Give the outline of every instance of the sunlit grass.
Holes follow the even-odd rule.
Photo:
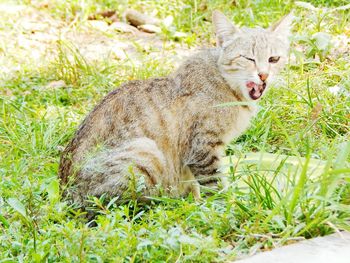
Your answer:
[[[60,152],[67,143],[83,118],[103,96],[125,81],[165,75],[175,69],[168,57],[153,58],[139,45],[135,44],[139,61],[132,57],[122,60],[102,58],[96,61],[87,60],[74,42],[63,39],[54,43],[55,56],[37,62],[30,56],[23,56],[19,47],[10,45],[3,39],[0,54],[9,67],[1,73],[0,102],[0,262],[107,262],[111,261],[152,262],[185,262],[217,262],[233,259],[240,255],[346,229],[350,230],[350,170],[349,160],[350,64],[349,53],[336,53],[337,49],[317,48],[312,36],[320,31],[334,38],[340,34],[349,38],[349,11],[316,12],[293,6],[292,1],[233,1],[224,2],[220,1],[157,1],[128,1],[133,8],[141,8],[150,13],[155,10],[161,20],[170,15],[174,17],[174,28],[164,31],[160,37],[171,44],[180,41],[184,47],[205,46],[215,42],[211,32],[210,15],[214,8],[224,10],[237,24],[249,26],[257,25],[266,26],[294,8],[297,18],[293,29],[294,33],[290,64],[284,72],[282,78],[262,101],[259,114],[248,131],[227,147],[227,166],[223,168],[232,180],[227,193],[207,188],[207,196],[200,202],[195,202],[191,196],[183,199],[156,198],[152,204],[142,205],[133,201],[125,205],[95,199],[91,205],[98,214],[95,220],[96,226],[87,221],[82,211],[68,205],[60,196],[57,171]],[[122,12],[127,7],[127,2],[102,1],[97,4],[92,1],[52,1],[48,8],[40,10],[63,21],[78,33],[90,13],[109,8]],[[21,32],[15,25],[15,17],[1,20],[0,32]],[[333,8],[342,5],[346,1],[312,1],[316,6]],[[64,80],[63,87],[50,87],[50,82]],[[185,32],[187,37],[175,39],[174,32]],[[339,90],[334,93],[330,87],[340,86]]]

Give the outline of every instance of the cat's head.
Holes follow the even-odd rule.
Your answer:
[[[218,65],[223,76],[233,89],[239,89],[243,95],[247,100],[258,100],[263,94],[276,75],[284,66],[288,57],[289,43],[288,38],[293,15],[289,14],[267,29],[259,28],[239,28],[234,25],[219,11],[214,11],[213,16],[213,22],[217,39],[217,45],[220,49],[220,56],[218,61]]]

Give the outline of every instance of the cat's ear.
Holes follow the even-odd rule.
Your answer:
[[[290,35],[291,27],[294,17],[293,11],[287,15],[285,16],[276,23],[271,26],[270,26],[269,30],[276,33],[280,35],[283,35],[287,37]]]
[[[233,23],[228,19],[227,19],[225,15],[220,12],[216,10],[214,11],[213,12],[212,19],[216,36],[217,42],[217,46],[221,47],[223,43],[233,36],[233,34],[240,32],[239,28],[233,25]]]

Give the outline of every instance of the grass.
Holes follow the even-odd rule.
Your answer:
[[[152,47],[148,49],[134,40],[135,49],[138,56],[120,60],[111,57],[88,60],[74,42],[63,38],[53,43],[54,53],[38,60],[18,42],[9,42],[4,38],[0,40],[0,58],[3,66],[0,76],[0,262],[221,262],[302,239],[325,235],[340,230],[350,230],[350,122],[350,69],[349,48],[345,52],[336,40],[341,36],[350,38],[350,10],[332,10],[337,7],[345,5],[347,1],[311,1],[319,10],[311,11],[287,1],[172,1],[147,1],[141,4],[137,1],[99,1],[74,1],[51,1],[47,8],[39,7],[33,3],[22,3],[26,10],[33,8],[60,21],[69,32],[84,32],[88,15],[99,10],[113,8],[121,12],[129,6],[154,13],[161,19],[173,15],[174,21],[171,27],[163,29],[161,36],[164,48],[171,52],[177,47],[190,48],[213,45],[214,39],[211,33],[210,14],[214,8],[224,10],[237,24],[249,26],[259,25],[264,27],[294,7],[297,18],[293,31],[294,35],[290,62],[281,79],[263,100],[259,114],[248,131],[227,147],[227,170],[232,180],[231,188],[225,193],[212,191],[202,202],[196,203],[191,196],[183,199],[158,198],[153,204],[146,206],[133,202],[120,206],[112,201],[106,205],[99,199],[92,200],[92,205],[99,215],[96,220],[97,226],[91,228],[81,212],[68,205],[60,196],[57,173],[60,150],[65,146],[82,119],[105,94],[123,82],[133,79],[142,79],[166,74],[174,70],[174,63],[169,56],[152,57]],[[20,17],[6,13],[0,21],[0,33],[10,36],[30,34],[19,26]],[[64,87],[53,87],[49,84],[59,79],[65,82]],[[186,33],[180,38],[175,37],[177,32]]]

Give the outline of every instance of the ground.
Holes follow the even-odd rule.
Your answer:
[[[119,262],[123,261],[140,262],[222,262],[303,239],[327,234],[344,229],[350,230],[350,55],[350,8],[346,1],[313,0],[309,2],[275,1],[153,1],[63,1],[42,1],[0,2],[0,209],[0,262]],[[221,10],[239,26],[267,26],[294,9],[295,18],[289,64],[271,90],[262,100],[259,114],[248,131],[227,147],[227,171],[231,179],[231,187],[226,193],[212,191],[200,202],[195,202],[191,196],[183,199],[161,198],[146,206],[133,201],[123,206],[112,202],[103,205],[103,200],[91,199],[91,207],[97,212],[96,225],[92,227],[81,211],[68,204],[60,195],[57,174],[60,153],[84,117],[102,97],[125,81],[165,75],[173,71],[183,58],[199,49],[214,46],[215,40],[212,34],[211,13],[215,9]],[[116,30],[108,19],[87,20],[100,11],[115,10],[121,22],[126,8],[133,8],[159,19],[161,31],[155,35],[133,30],[130,34]]]

